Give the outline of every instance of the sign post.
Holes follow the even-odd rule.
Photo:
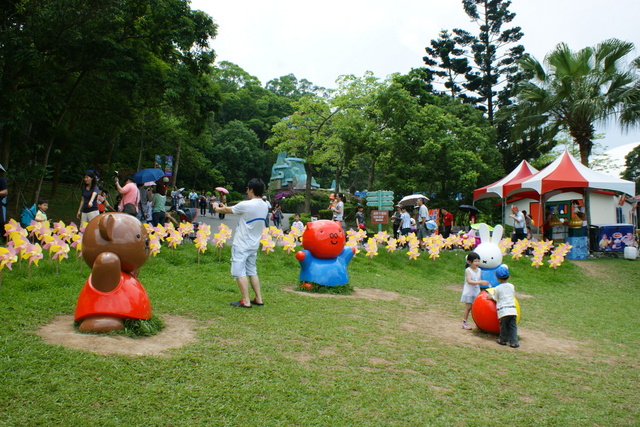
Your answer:
[[[394,195],[393,191],[386,191],[380,190],[367,193],[366,202],[367,206],[374,207],[377,209],[371,211],[371,224],[378,224],[378,232],[382,231],[382,224],[388,223],[388,211],[393,210],[394,205],[393,201]]]

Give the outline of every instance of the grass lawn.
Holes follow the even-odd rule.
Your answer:
[[[0,403],[0,425],[114,425],[317,426],[530,425],[576,426],[639,425],[640,324],[633,310],[640,306],[639,261],[600,259],[565,263],[556,271],[545,266],[536,271],[525,259],[515,262],[506,256],[521,303],[520,350],[498,346],[493,335],[460,329],[463,306],[459,301],[463,278],[463,251],[445,251],[436,262],[423,257],[410,262],[402,252],[388,254],[383,251],[371,261],[359,253],[349,266],[351,283],[368,297],[312,296],[287,291],[296,283],[299,269],[296,259],[277,248],[275,253],[259,255],[259,271],[266,305],[248,310],[228,306],[240,296],[229,272],[229,248],[224,249],[221,263],[212,249],[204,254],[197,265],[194,246],[186,243],[174,251],[166,248],[142,268],[140,279],[149,293],[155,315],[188,317],[196,321],[196,341],[158,356],[103,355],[45,343],[34,331],[59,316],[73,314],[77,295],[90,270],[72,258],[61,263],[58,276],[53,262],[46,260],[32,270],[28,281],[26,264],[3,271],[0,293]]]

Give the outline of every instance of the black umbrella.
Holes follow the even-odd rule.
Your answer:
[[[464,212],[466,212],[472,214],[477,214],[479,213],[479,209],[474,206],[470,205],[460,205],[458,209]]]

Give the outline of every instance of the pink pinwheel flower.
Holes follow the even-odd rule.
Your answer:
[[[18,257],[14,248],[10,247],[0,247],[0,271],[5,267],[11,270],[13,262],[17,261]]]

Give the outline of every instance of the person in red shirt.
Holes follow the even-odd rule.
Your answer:
[[[442,209],[443,221],[443,226],[444,228],[443,233],[443,237],[446,239],[451,233],[453,223],[454,219],[453,215],[448,211],[446,209]]]

